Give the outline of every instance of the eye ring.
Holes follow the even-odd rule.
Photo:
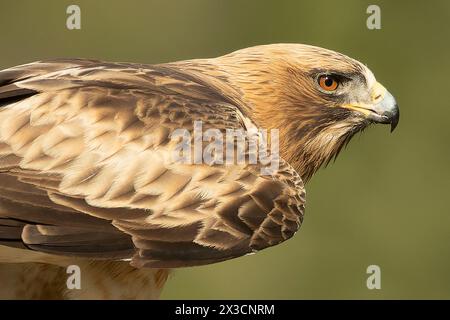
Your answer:
[[[320,87],[324,90],[328,92],[333,92],[339,87],[339,83],[338,79],[334,76],[332,75],[326,74],[318,77],[318,83]]]

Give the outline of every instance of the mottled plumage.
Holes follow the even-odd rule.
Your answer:
[[[219,58],[185,61],[159,65],[112,63],[89,60],[61,60],[37,62],[0,71],[0,262],[48,263],[63,266],[79,260],[88,267],[91,260],[105,260],[111,271],[126,268],[128,259],[133,267],[170,268],[208,264],[249,254],[289,239],[299,228],[303,220],[305,192],[303,183],[323,164],[329,161],[353,135],[371,122],[396,123],[399,115],[394,104],[385,110],[360,107],[372,103],[377,106],[389,95],[364,65],[343,55],[323,49],[304,45],[284,44],[248,48]],[[220,130],[264,128],[280,130],[280,167],[271,175],[261,175],[262,164],[180,164],[170,159],[177,142],[170,138],[175,129],[185,128],[191,132],[195,120],[202,120],[204,129],[213,128]],[[317,76],[323,73],[340,75],[342,82],[339,95],[322,92],[317,86]],[[141,271],[153,281],[159,270]],[[146,297],[155,297],[154,291]]]

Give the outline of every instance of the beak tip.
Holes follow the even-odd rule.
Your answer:
[[[390,131],[391,133],[395,130],[396,126],[396,125],[391,124],[391,128]]]
[[[392,116],[391,117],[391,134],[394,131],[397,126],[399,122],[400,113],[399,110],[397,103],[395,106],[395,110]]]
[[[391,133],[396,129],[398,122],[392,122],[391,125],[390,131]]]

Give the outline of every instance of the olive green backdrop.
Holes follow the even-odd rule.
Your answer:
[[[450,178],[449,171],[450,149],[449,59],[450,1],[222,1],[217,0],[141,1],[134,0],[120,1],[12,1],[0,0],[0,68],[52,57],[85,57],[116,61],[155,63],[192,58],[218,56],[237,49],[253,45],[280,42],[296,42],[316,45],[342,52],[367,64],[378,78],[395,96],[401,109],[400,125],[392,135],[387,126],[372,127],[354,139],[334,164],[320,171],[307,186],[307,208],[304,224],[294,238],[281,245],[267,249],[257,254],[214,265],[176,270],[172,275],[163,293],[162,298],[262,298],[305,299],[324,298],[363,299],[450,298]],[[81,6],[82,30],[66,30],[66,9],[69,4],[77,4]],[[382,290],[368,290],[366,286],[366,267],[373,264],[380,265],[382,274]],[[381,8],[382,30],[367,30],[366,25],[368,4],[378,4]]]

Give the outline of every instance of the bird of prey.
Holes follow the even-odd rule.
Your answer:
[[[39,298],[138,299],[157,298],[171,268],[209,264],[250,254],[285,241],[294,235],[303,221],[305,198],[305,184],[318,169],[337,156],[353,135],[373,123],[390,124],[393,131],[399,121],[399,111],[393,96],[379,83],[365,65],[340,53],[313,46],[298,44],[273,44],[245,48],[217,58],[189,60],[162,64],[113,63],[81,59],[39,61],[0,71],[0,277],[1,283],[0,298]],[[202,121],[204,128],[213,128],[223,133],[231,129],[248,131],[253,128],[279,129],[279,161],[277,169],[269,174],[261,174],[262,164],[245,162],[181,163],[170,158],[178,144],[171,134],[178,129],[193,130],[195,121]],[[81,271],[81,289],[67,289],[65,269],[68,265],[78,265]]]

